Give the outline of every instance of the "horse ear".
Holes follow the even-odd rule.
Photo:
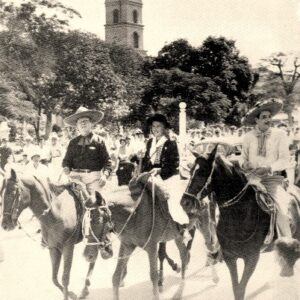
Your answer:
[[[11,179],[15,181],[17,180],[17,175],[14,169],[11,169]]]
[[[99,206],[105,206],[106,204],[105,200],[102,196],[98,191],[95,192],[96,198],[96,204]]]
[[[214,161],[217,153],[218,147],[218,143],[214,148],[210,154],[208,158],[208,161],[212,161],[210,162]]]

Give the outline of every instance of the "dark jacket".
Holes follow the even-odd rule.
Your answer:
[[[149,171],[154,168],[161,168],[161,171],[160,176],[161,176],[164,181],[174,175],[178,174],[179,160],[179,154],[177,145],[175,141],[167,140],[163,146],[159,164],[153,165],[150,159],[150,154],[149,156],[152,140],[151,138],[147,143],[146,148],[146,152],[142,162],[142,172],[146,172]]]
[[[111,160],[106,148],[104,140],[99,136],[92,133],[85,137],[79,136],[71,140],[68,146],[67,151],[62,163],[63,167],[69,167],[70,170],[75,169],[87,169],[93,171],[106,171],[110,174],[112,169],[112,165]]]

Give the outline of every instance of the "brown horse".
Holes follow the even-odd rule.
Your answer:
[[[49,249],[52,265],[52,282],[63,292],[64,300],[77,297],[72,293],[68,291],[69,280],[73,257],[74,246],[82,240],[82,220],[84,209],[80,202],[72,190],[67,188],[63,200],[60,196],[51,201],[49,191],[46,187],[40,180],[33,176],[18,178],[14,170],[11,170],[11,177],[5,180],[2,188],[3,212],[2,226],[4,230],[12,230],[17,226],[19,216],[25,208],[29,207],[39,221],[41,226],[43,239]],[[62,256],[64,260],[64,266],[62,280],[62,286],[58,281],[57,277]]]
[[[191,213],[199,211],[203,206],[203,199],[214,191],[214,199],[217,203],[220,211],[219,221],[217,227],[217,234],[224,260],[230,272],[235,300],[243,300],[247,284],[255,269],[266,237],[269,229],[270,221],[270,217],[265,211],[261,209],[257,202],[254,188],[247,184],[247,179],[239,167],[229,164],[220,156],[216,155],[217,146],[207,158],[200,156],[196,160],[188,187],[182,198],[181,203],[183,207],[187,212]],[[299,242],[293,239],[286,241],[281,241],[278,246],[282,249],[288,247],[290,255],[294,254],[299,246]],[[238,281],[237,264],[237,258],[243,259],[245,264],[244,271],[240,282]],[[297,224],[294,219],[293,224]]]
[[[118,261],[113,277],[113,295],[115,300],[119,299],[119,289],[126,274],[128,261],[133,252],[137,247],[141,248],[147,252],[150,264],[150,275],[153,286],[153,295],[154,299],[159,299],[159,289],[158,285],[159,277],[157,265],[158,253],[158,243],[174,240],[179,250],[182,264],[181,273],[183,279],[189,259],[189,255],[178,226],[172,219],[166,209],[167,202],[161,200],[153,190],[146,185],[141,184],[141,192],[139,197],[129,197],[126,201],[122,200],[117,200],[108,204],[108,207],[111,212],[111,221],[115,233],[121,241],[119,252]],[[97,247],[90,247],[86,254],[95,257],[97,251]],[[105,201],[100,194],[97,194],[97,203],[101,206],[106,206]],[[93,226],[92,229],[97,237],[99,233],[99,226]]]

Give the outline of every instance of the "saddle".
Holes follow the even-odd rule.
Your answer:
[[[159,200],[160,201],[166,201],[170,198],[169,194],[165,188],[163,184],[163,181],[158,177],[152,176],[147,172],[141,174],[137,177],[132,179],[129,184],[129,189],[131,193],[132,198],[136,200],[140,195],[144,188],[148,190],[151,194],[152,192],[153,186],[154,184],[154,189],[155,195]]]
[[[250,178],[249,182],[253,189],[254,189],[257,203],[262,210],[270,216],[270,223],[269,230],[264,243],[266,247],[271,244],[276,234],[276,217],[277,213],[276,206],[275,202],[271,194],[276,188],[279,185],[283,186],[283,176],[266,176],[262,178],[256,179]]]
[[[64,184],[58,185],[48,181],[48,186],[49,184],[50,192],[54,194],[53,195],[57,197],[67,190],[70,193],[74,195],[76,200],[78,199],[80,204],[82,205],[84,203],[89,200],[90,196],[86,188],[85,184],[81,182],[76,180],[72,180],[71,182]]]

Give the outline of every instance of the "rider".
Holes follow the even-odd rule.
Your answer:
[[[184,191],[181,193],[179,185],[180,181],[178,169],[179,167],[179,154],[177,145],[175,141],[170,140],[168,133],[170,125],[165,116],[161,114],[156,114],[147,119],[147,125],[152,134],[152,138],[149,139],[146,145],[146,151],[142,161],[142,172],[149,172],[154,176],[160,177],[163,181],[169,195],[170,200],[168,202],[169,209],[173,219],[179,223],[188,223],[189,221],[187,216],[180,205],[180,197]]]
[[[94,203],[95,200],[95,191],[100,191],[101,189],[106,183],[107,178],[109,177],[112,170],[111,165],[111,160],[104,141],[101,137],[92,132],[93,125],[102,120],[103,116],[102,112],[94,110],[88,110],[87,108],[80,106],[75,114],[65,118],[64,122],[70,126],[76,127],[80,135],[71,140],[69,144],[62,164],[64,169],[65,174],[70,175],[71,179],[78,180],[86,184],[87,189],[91,195],[91,198]]]
[[[281,184],[267,184],[266,179],[273,175],[281,175],[285,169],[289,162],[289,155],[288,140],[285,132],[277,128],[271,128],[272,121],[272,117],[278,113],[282,108],[283,104],[281,100],[275,99],[270,99],[257,103],[246,115],[243,120],[243,124],[249,126],[255,127],[245,135],[244,139],[242,152],[243,160],[243,167],[246,171],[256,175],[267,192],[271,195],[275,202],[277,210],[277,229],[279,236],[292,237],[289,223],[288,210],[288,203],[289,195],[283,188]]]

